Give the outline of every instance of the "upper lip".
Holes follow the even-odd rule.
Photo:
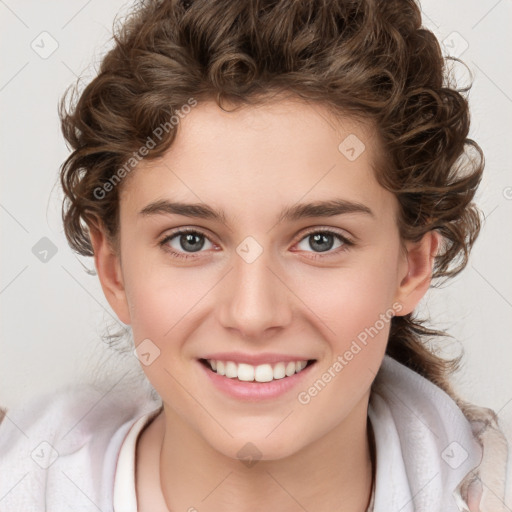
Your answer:
[[[216,353],[210,354],[200,359],[205,359],[227,361],[231,361],[237,363],[244,363],[256,366],[262,364],[269,364],[281,362],[300,361],[308,361],[312,359],[306,356],[283,354],[270,353],[248,354],[237,352],[224,352],[220,353]]]

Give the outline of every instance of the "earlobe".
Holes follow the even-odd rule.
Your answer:
[[[401,316],[412,312],[430,287],[434,261],[438,251],[440,243],[440,234],[434,231],[431,231],[426,233],[420,241],[406,243],[406,255],[405,274],[401,279],[398,289],[396,299],[403,307],[400,313]]]
[[[94,252],[94,259],[97,272],[105,297],[116,314],[121,321],[126,324],[130,324],[130,315],[119,256],[112,247],[105,234],[104,230],[97,225],[89,225],[90,236]]]

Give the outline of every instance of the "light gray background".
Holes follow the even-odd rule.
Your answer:
[[[0,406],[10,407],[40,393],[53,390],[64,384],[92,378],[94,371],[110,375],[113,381],[129,369],[140,374],[138,359],[130,354],[123,359],[106,350],[100,336],[107,322],[115,326],[114,315],[104,297],[97,277],[86,274],[84,267],[94,269],[94,260],[75,256],[67,245],[60,218],[62,194],[57,180],[59,167],[69,154],[58,126],[57,103],[66,88],[79,74],[87,83],[95,73],[97,63],[108,47],[113,18],[121,8],[124,13],[132,3],[115,0],[64,1],[0,0],[0,32],[1,42],[0,87],[1,192],[0,197],[1,249],[0,302],[1,314],[0,379]],[[468,400],[493,408],[508,422],[512,416],[512,237],[512,140],[512,79],[510,49],[512,45],[512,0],[468,1],[427,0],[423,2],[424,24],[434,31],[449,53],[460,55],[473,71],[475,78],[470,98],[473,125],[471,135],[482,147],[486,156],[486,174],[476,201],[487,217],[466,271],[441,290],[431,290],[422,304],[422,311],[435,319],[435,326],[449,329],[456,341],[447,342],[447,350],[457,352],[461,343],[465,350],[464,368],[456,377],[456,388]],[[31,250],[44,237],[50,239],[58,251],[44,263]],[[48,56],[53,44],[59,47]]]

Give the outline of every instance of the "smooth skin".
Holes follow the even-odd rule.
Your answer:
[[[143,371],[164,402],[164,410],[138,438],[136,489],[140,511],[162,510],[211,512],[268,510],[365,512],[370,497],[372,466],[366,417],[371,385],[384,357],[389,331],[389,321],[308,404],[298,402],[297,394],[311,387],[359,335],[398,303],[400,316],[412,312],[428,289],[439,238],[433,231],[416,243],[401,241],[397,225],[398,204],[395,196],[379,185],[375,177],[381,150],[372,127],[346,117],[339,119],[321,105],[285,98],[258,106],[247,106],[227,113],[212,102],[199,102],[180,123],[174,143],[162,158],[141,162],[123,183],[120,193],[120,256],[109,244],[100,225],[90,227],[97,271],[107,300],[121,321],[131,325],[136,346],[148,338],[161,352]],[[212,386],[198,360],[210,352],[285,353],[317,360],[304,384],[277,398],[258,403],[230,398]],[[283,210],[297,204],[338,199],[366,206],[372,213],[358,212],[277,222]],[[225,213],[224,221],[166,213],[144,215],[140,213],[148,204],[163,200],[203,204]],[[352,162],[337,146],[352,133],[364,143],[366,149]],[[236,248],[250,235],[264,251],[251,264],[239,255]],[[262,453],[261,460],[249,468],[239,460],[236,453],[250,441]],[[195,252],[180,234],[159,245],[178,228],[196,229]],[[329,235],[319,246],[313,234],[331,229],[348,241]]]

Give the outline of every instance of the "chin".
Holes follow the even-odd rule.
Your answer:
[[[249,435],[245,432],[244,434],[233,438],[229,438],[225,437],[220,443],[219,440],[207,440],[212,448],[226,457],[232,459],[239,460],[248,467],[252,467],[259,461],[272,461],[286,458],[296,453],[301,450],[302,446],[297,443],[297,439],[290,443],[291,436],[285,435],[275,436],[273,439],[267,438],[259,432],[253,436]]]

